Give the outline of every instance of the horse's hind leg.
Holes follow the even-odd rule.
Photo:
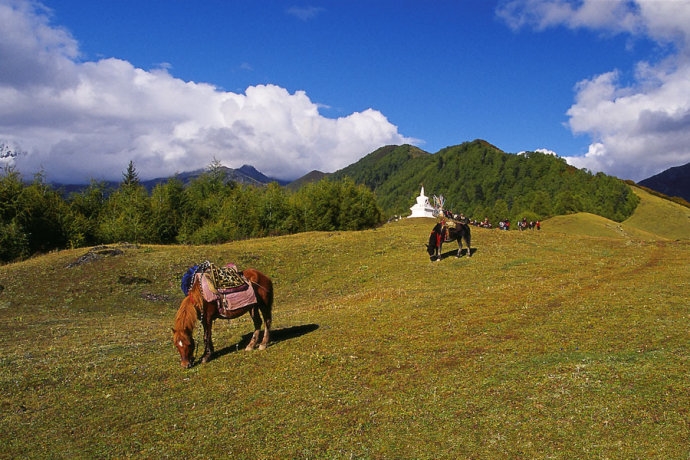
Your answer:
[[[270,332],[272,321],[272,316],[270,307],[260,307],[261,314],[263,318],[264,324],[264,333],[262,341],[259,346],[259,350],[263,350],[267,348],[270,338]]]
[[[249,312],[251,317],[254,325],[254,331],[251,339],[249,343],[245,349],[247,351],[251,351],[255,348],[258,341],[259,336],[262,322],[258,307],[259,306],[253,306]]]

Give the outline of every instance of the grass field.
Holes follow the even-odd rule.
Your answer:
[[[638,190],[643,200],[634,217],[620,224],[583,213],[545,221],[541,231],[473,230],[474,256],[431,263],[423,247],[433,224],[429,219],[406,219],[364,232],[313,233],[236,242],[217,246],[113,246],[123,252],[66,269],[89,250],[64,251],[0,267],[0,385],[0,458],[147,458],[322,459],[555,458],[690,459],[690,213],[674,203],[659,216],[658,211],[669,203]],[[273,341],[267,351],[243,352],[252,328],[249,317],[214,323],[215,360],[183,370],[169,333],[181,296],[179,279],[188,266],[206,260],[259,269],[273,278],[276,294]]]

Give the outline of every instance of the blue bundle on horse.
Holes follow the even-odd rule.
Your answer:
[[[181,289],[185,296],[187,295],[192,285],[195,274],[199,271],[200,265],[194,265],[187,270],[183,276],[181,282]]]
[[[441,221],[435,225],[430,235],[427,247],[427,251],[432,260],[440,261],[442,256],[442,247],[444,242],[457,241],[459,248],[455,257],[461,257],[463,248],[462,241],[464,239],[467,245],[467,254],[470,258],[472,254],[471,249],[471,233],[469,225],[461,222],[456,222],[454,227],[445,226],[445,221]]]

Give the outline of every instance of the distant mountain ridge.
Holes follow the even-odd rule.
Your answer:
[[[293,191],[297,190],[304,185],[310,183],[319,181],[326,177],[330,177],[330,173],[325,173],[317,170],[313,170],[300,178],[288,183],[287,188]]]
[[[275,182],[282,186],[288,185],[291,182],[270,177],[265,175],[252,166],[248,165],[244,165],[237,169],[221,166],[220,170],[224,172],[225,176],[227,182],[234,182],[249,185],[255,185],[260,186]],[[208,171],[206,168],[197,170],[180,173],[170,177],[163,177],[146,180],[140,180],[140,184],[150,193],[156,185],[164,183],[173,178],[178,178],[185,186]],[[78,192],[88,187],[88,184],[69,184],[53,183],[52,185],[57,189],[62,189],[66,195],[73,192]],[[116,189],[121,182],[111,181],[104,182],[108,188]]]
[[[690,163],[684,165],[670,168],[649,178],[642,180],[638,184],[663,194],[670,197],[679,197],[690,202]]]
[[[276,182],[281,185],[286,185],[291,181],[286,181],[266,176],[251,165],[244,165],[237,169],[221,166],[220,170],[224,172],[226,180],[249,185],[265,185],[272,182]],[[195,171],[180,173],[174,176],[180,180],[186,185],[203,174],[207,172],[207,169],[200,169]],[[163,177],[145,181],[141,181],[141,184],[150,191],[156,185],[168,181],[171,177]]]

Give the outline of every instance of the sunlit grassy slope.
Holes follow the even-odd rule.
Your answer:
[[[443,261],[431,263],[423,248],[434,221],[408,218],[370,231],[312,233],[199,247],[119,246],[123,253],[66,269],[87,250],[63,251],[0,268],[0,442],[0,458],[189,458],[284,459],[593,458],[687,458],[690,454],[690,351],[689,346],[690,244],[686,211],[674,204],[662,213],[674,222],[657,224],[659,202],[640,191],[642,203],[635,216],[619,225],[587,214],[546,220],[541,231],[473,230],[474,257],[451,258],[451,244]],[[170,328],[181,297],[178,280],[188,266],[206,259],[259,268],[274,279],[276,296],[273,343],[265,352],[241,352],[252,326],[248,318],[214,324],[216,359],[185,371],[170,340]]]
[[[633,188],[634,192],[642,198],[635,213],[623,223],[628,227],[643,230],[670,239],[690,239],[690,208],[679,205],[671,201],[660,198],[638,188]]]
[[[549,220],[547,226],[552,230],[569,234],[639,239],[649,241],[664,239],[690,239],[690,208],[685,207],[653,195],[637,187],[633,187],[633,191],[642,199],[633,216],[620,224],[596,215],[581,213],[556,217]]]

